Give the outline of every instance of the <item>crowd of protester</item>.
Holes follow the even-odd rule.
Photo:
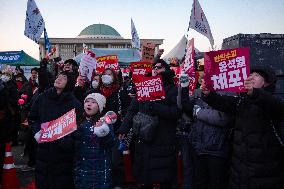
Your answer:
[[[90,82],[79,74],[77,62],[72,59],[67,60],[60,66],[45,59],[41,61],[39,68],[33,68],[29,80],[25,77],[22,69],[18,67],[13,71],[8,69],[1,72],[0,86],[0,166],[2,171],[6,143],[10,142],[14,145],[18,145],[19,139],[19,130],[24,128],[28,134],[25,141],[25,152],[29,158],[25,170],[35,170],[36,188],[41,189],[60,189],[64,188],[89,189],[97,189],[124,188],[126,172],[133,174],[134,178],[133,182],[140,189],[150,189],[156,187],[163,189],[179,188],[190,189],[282,189],[284,185],[284,120],[284,102],[273,95],[276,85],[276,76],[271,70],[261,67],[251,68],[251,74],[245,81],[245,88],[247,92],[238,94],[234,93],[209,91],[204,80],[204,74],[200,73],[196,89],[191,96],[188,89],[188,75],[180,74],[180,86],[176,86],[174,82],[175,73],[171,70],[170,65],[160,58],[162,51],[154,59],[152,71],[148,76],[161,76],[165,93],[165,98],[158,101],[138,101],[135,97],[135,90],[131,78],[131,74],[123,77],[121,72],[106,68],[102,74],[94,72]],[[48,122],[56,119],[75,108],[78,130],[53,142],[38,143],[42,123]],[[144,119],[148,116],[157,122],[151,138],[144,139],[135,130],[137,119]],[[111,110],[117,114],[117,122],[109,124],[103,123],[100,130],[95,130],[93,126],[99,123],[102,117]],[[124,152],[131,153],[132,170],[125,170]],[[178,179],[178,159],[182,160],[182,180]],[[143,120],[137,121],[143,124]]]

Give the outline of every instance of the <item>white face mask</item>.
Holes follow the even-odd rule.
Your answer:
[[[102,78],[101,76],[103,84],[108,85],[112,83],[113,82],[113,78],[111,76],[107,75],[102,75]]]
[[[98,86],[99,84],[99,82],[95,80],[93,81],[92,82],[92,86],[95,90]]]
[[[10,77],[6,75],[2,75],[0,78],[3,82],[6,82],[10,80]]]

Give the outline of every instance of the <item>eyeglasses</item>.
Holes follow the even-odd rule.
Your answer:
[[[162,66],[154,66],[153,69],[162,69],[164,67]]]

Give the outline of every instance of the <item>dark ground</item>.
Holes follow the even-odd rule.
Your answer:
[[[34,179],[34,171],[22,172],[21,170],[26,164],[27,160],[27,156],[23,156],[24,146],[18,145],[20,146],[14,146],[12,147],[12,151],[15,163],[15,164],[17,171],[17,176],[20,182],[20,186],[22,187],[27,185],[33,181]]]
[[[34,171],[23,171],[26,166],[26,164],[28,160],[28,156],[23,154],[24,152],[24,145],[20,143],[19,144],[18,146],[12,146],[12,153],[14,158],[15,166],[17,170],[17,176],[19,180],[20,184],[21,187],[25,187],[33,181],[34,181]],[[122,188],[124,189],[137,189],[136,185],[134,184],[127,184],[127,185]],[[22,138],[23,133],[20,134],[21,138]]]
[[[21,187],[25,187],[33,181],[34,181],[34,171],[23,171],[26,166],[26,164],[28,160],[28,156],[26,155],[24,155],[24,146],[22,141],[22,143],[20,142],[18,146],[12,146],[12,152],[14,159],[15,162],[15,166],[17,170],[17,176],[19,180],[20,184]],[[137,184],[127,184],[127,185],[122,188],[125,189],[137,189],[139,188],[135,185]],[[24,131],[20,131],[20,140],[25,140],[26,136]],[[158,187],[155,187],[155,189],[158,189]]]
[[[27,156],[28,155],[24,156],[23,157],[24,147],[23,145],[17,145],[19,146],[14,146],[12,147],[12,151],[15,163],[15,166],[17,170],[17,176],[20,182],[20,186],[23,187],[27,186],[30,183],[34,180],[34,171],[22,171],[22,170],[25,166],[28,159]],[[137,187],[136,188],[133,184],[129,184],[123,188],[128,189],[136,189]]]

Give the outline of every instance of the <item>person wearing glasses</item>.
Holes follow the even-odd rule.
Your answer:
[[[134,156],[134,175],[137,183],[141,184],[141,189],[152,189],[154,183],[159,183],[161,189],[171,189],[176,179],[176,138],[175,132],[176,133],[177,120],[180,115],[180,111],[177,105],[177,87],[175,87],[173,79],[174,73],[170,68],[170,67],[164,60],[160,59],[153,65],[152,76],[160,75],[162,78],[163,85],[165,92],[165,99],[157,101],[147,101],[139,102],[135,99],[133,99],[121,126],[118,131],[120,139],[132,128],[133,118],[138,112],[152,116],[158,116],[158,125],[154,133],[154,138],[150,141],[145,141],[136,136]]]

